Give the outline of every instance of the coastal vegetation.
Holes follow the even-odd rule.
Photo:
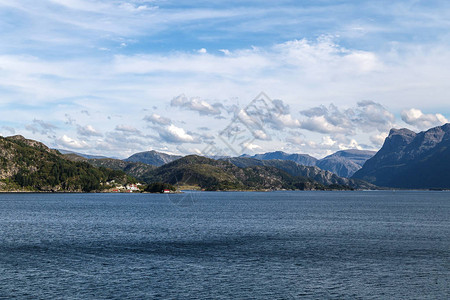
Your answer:
[[[97,168],[86,162],[75,162],[67,159],[57,151],[50,149],[43,144],[32,140],[28,140],[20,136],[15,136],[11,137],[0,137],[0,191],[62,191],[83,192],[100,191],[110,187],[107,183],[113,181],[117,183],[125,184],[134,179],[124,172],[103,167]]]

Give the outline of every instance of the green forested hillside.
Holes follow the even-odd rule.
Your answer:
[[[157,168],[149,172],[142,177],[147,183],[158,182],[163,182],[175,185],[192,185],[208,190],[249,190],[296,189],[305,190],[335,188],[343,188],[338,186],[328,187],[308,178],[300,176],[293,176],[282,170],[269,166],[252,166],[241,168],[234,165],[227,161],[215,160],[204,157],[194,155],[190,155],[177,160]]]
[[[0,191],[78,191],[82,192],[97,191],[105,188],[104,183],[113,179],[117,182],[127,182],[127,176],[124,172],[105,168],[96,168],[85,162],[75,162],[67,160],[58,151],[50,149],[43,144],[32,140],[28,140],[21,136],[15,136],[11,137],[0,137]]]
[[[92,166],[100,168],[101,167],[108,168],[114,170],[120,170],[131,176],[139,179],[145,174],[150,171],[156,168],[155,166],[144,163],[138,162],[131,162],[118,159],[106,158],[87,158],[74,154],[64,154],[64,157],[72,161],[78,162],[83,161],[81,162],[86,162],[92,165]]]

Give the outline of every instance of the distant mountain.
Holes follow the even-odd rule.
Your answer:
[[[73,161],[69,160],[57,150],[50,149],[42,143],[32,140],[27,139],[19,135],[8,137],[0,137],[0,191],[49,191],[78,192],[100,191],[106,188],[105,183],[113,179],[117,182],[126,182],[127,178],[126,174],[121,171],[115,171],[103,168],[97,168],[82,161]]]
[[[249,157],[261,160],[274,160],[272,159],[286,160],[293,161],[301,165],[308,166],[315,166],[317,161],[317,159],[307,154],[290,154],[281,151],[277,151],[273,152],[270,152],[262,154],[257,154]]]
[[[316,166],[323,170],[329,171],[336,174],[341,177],[351,177],[356,171],[360,169],[366,160],[373,156],[377,152],[373,151],[361,150],[352,149],[348,150],[339,151],[320,160],[317,159],[307,154],[290,154],[280,151],[264,153],[265,154],[257,154],[252,156],[244,155],[240,157],[252,158],[260,160],[275,160],[273,159],[288,161],[292,161],[300,165],[307,166]]]
[[[318,160],[316,166],[323,170],[327,170],[336,174],[342,177],[350,177],[363,166],[365,162],[376,154],[376,151],[349,149],[351,150],[345,150],[339,151],[324,158],[320,160]]]
[[[294,176],[284,171],[272,166],[260,165],[252,165],[239,167],[225,160],[215,160],[200,156],[190,155],[159,167],[147,173],[144,177],[147,183],[159,182],[168,183],[175,185],[193,185],[208,190],[258,190],[299,189],[303,190],[330,189],[348,189],[349,187],[338,185],[326,186],[312,179],[301,176]]]
[[[86,162],[93,166],[97,167],[101,167],[108,168],[114,170],[119,170],[123,171],[127,174],[139,180],[141,179],[143,175],[152,170],[156,168],[155,166],[146,164],[139,162],[128,162],[123,160],[108,158],[103,158],[99,159],[97,158],[93,158],[89,159],[72,153],[70,153],[63,155],[68,159],[74,161],[81,161]]]
[[[355,189],[374,189],[378,187],[364,181],[339,177],[338,175],[328,171],[317,168],[319,167],[301,165],[289,160],[260,160],[248,157],[225,158],[224,160],[242,168],[254,166],[270,166],[284,171],[293,176],[299,176],[306,177],[325,185],[337,185],[348,186]]]
[[[380,186],[399,188],[440,188],[450,189],[450,122],[442,126],[435,127],[423,132],[417,133],[407,129],[392,129],[381,148],[374,157],[368,160],[361,169],[354,174],[352,178],[360,178]]]
[[[166,154],[167,153],[158,152],[153,150],[151,151],[142,152],[134,154],[125,160],[125,161],[132,162],[139,162],[151,165],[157,166],[161,166],[165,164],[169,163],[182,157],[182,156]]]
[[[106,158],[108,157],[96,155],[92,155],[80,153],[68,150],[60,149],[55,149],[57,150],[62,154],[75,154],[75,155],[83,157],[89,159],[99,159]]]

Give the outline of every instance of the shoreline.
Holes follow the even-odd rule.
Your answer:
[[[339,189],[333,190],[219,190],[215,191],[195,190],[183,190],[175,192],[167,193],[135,192],[112,192],[94,191],[90,192],[74,191],[0,191],[0,194],[167,194],[182,194],[186,192],[203,192],[207,193],[214,192],[226,192],[230,193],[235,192],[296,192],[369,192],[388,191],[395,192],[414,191],[421,192],[419,191],[428,192],[450,192],[450,189],[391,189],[387,188],[385,189],[363,190],[343,190]]]

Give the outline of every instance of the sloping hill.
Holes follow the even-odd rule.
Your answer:
[[[315,166],[317,162],[317,159],[307,154],[290,154],[280,151],[276,151],[274,152],[269,152],[252,156],[249,158],[253,158],[261,160],[271,160],[275,159],[282,160],[287,160],[295,162],[301,165],[308,166]]]
[[[284,171],[293,176],[300,176],[312,179],[326,186],[329,185],[337,185],[348,186],[355,189],[374,189],[377,187],[364,181],[339,177],[335,174],[331,172],[323,170],[317,167],[307,166],[300,165],[292,161],[284,160],[260,160],[252,158],[239,157],[235,158],[226,158],[225,160],[239,167],[262,166],[270,166]]]
[[[195,185],[207,190],[261,190],[284,189],[325,189],[326,187],[321,184],[310,179],[298,176],[293,176],[282,170],[269,166],[251,166],[240,168],[227,161],[210,159],[205,157],[190,155],[162,166],[148,173],[144,177],[148,183],[155,182],[164,182],[176,185]]]
[[[376,151],[349,149],[351,150],[345,150],[339,151],[326,157],[322,159],[318,160],[316,166],[321,169],[329,171],[338,175],[342,177],[350,177],[357,171],[361,169],[365,162],[376,154]]]
[[[322,159],[319,160],[307,154],[290,154],[280,151],[271,152],[249,156],[244,155],[240,157],[251,158],[261,160],[276,160],[291,161],[304,166],[316,166],[323,170],[329,171],[336,174],[341,177],[351,177],[356,171],[360,169],[367,159],[371,158],[376,152],[364,150],[351,149],[349,150],[345,150],[339,151]]]
[[[96,168],[85,162],[76,162],[68,160],[56,150],[50,149],[42,143],[19,136],[6,137],[0,137],[0,190],[5,191],[82,191],[86,192],[90,191],[101,190],[103,187],[102,183],[113,179],[118,182],[122,182],[126,181],[126,174],[121,171],[115,171],[103,168]]]
[[[158,152],[153,150],[151,151],[142,152],[134,154],[125,160],[125,161],[132,162],[139,162],[147,164],[156,166],[160,166],[166,164],[182,157],[182,156],[166,154],[167,153]]]
[[[96,159],[98,158],[89,159],[82,157],[72,153],[68,154],[65,154],[64,157],[70,160],[75,161],[81,161],[86,162],[96,167],[101,167],[108,168],[114,170],[119,170],[123,171],[127,174],[140,180],[142,176],[148,172],[156,168],[155,166],[150,165],[139,162],[128,162],[123,160],[107,158]]]
[[[352,178],[360,178],[381,186],[400,188],[418,188],[425,189],[429,188],[446,189],[450,189],[450,123],[418,133],[412,131],[407,129],[392,129],[385,141],[383,146],[374,157],[370,159],[364,164],[363,168],[354,174]]]
[[[73,154],[84,158],[91,159],[100,159],[107,158],[107,157],[99,155],[93,155],[76,152],[68,150],[62,149],[55,149],[58,151],[62,154],[66,155],[71,154]]]

